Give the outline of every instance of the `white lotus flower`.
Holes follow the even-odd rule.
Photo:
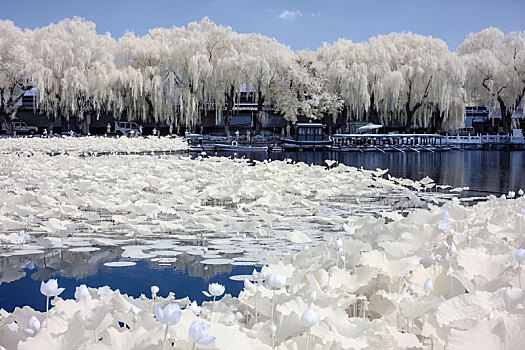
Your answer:
[[[280,289],[284,287],[286,283],[286,278],[282,275],[278,273],[274,274],[271,274],[267,280],[267,284],[270,289]]]
[[[58,288],[58,283],[56,279],[51,279],[47,281],[49,282],[41,282],[41,286],[40,289],[41,293],[47,297],[54,297],[59,295],[66,289],[64,288]]]
[[[363,300],[363,309],[364,311],[368,311],[369,310],[369,306],[370,302],[366,300]]]
[[[198,316],[200,312],[201,308],[198,305],[196,301],[193,301],[188,308],[195,316]]]
[[[306,309],[308,310],[304,311],[301,317],[301,321],[302,325],[308,328],[312,327],[318,323],[318,319],[316,313],[311,309]]]
[[[174,303],[171,303],[166,305],[163,309],[157,306],[155,310],[155,317],[160,323],[168,325],[172,325],[178,323],[181,317],[181,310],[178,304]]]
[[[424,284],[423,289],[427,293],[433,290],[433,286],[431,278],[427,278],[427,279]]]
[[[83,285],[78,286],[75,291],[74,296],[76,300],[79,300],[86,296],[90,294],[85,284],[81,284]]]
[[[28,328],[24,329],[26,330],[24,331],[30,335],[33,335],[40,330],[41,326],[41,324],[37,317],[33,315],[29,320],[28,323]]]
[[[513,191],[509,191],[507,195],[508,198],[514,198],[515,196],[515,192]]]
[[[223,285],[216,283],[210,283],[208,287],[208,291],[202,291],[204,295],[205,295],[208,297],[214,297],[220,296],[225,292],[225,288]]]
[[[48,319],[49,313],[49,298],[51,297],[55,297],[62,293],[65,289],[66,288],[58,288],[58,283],[56,279],[51,279],[47,282],[43,282],[42,280],[40,290],[42,294],[46,296],[46,320]]]
[[[407,288],[407,290],[411,293],[409,294],[414,294],[416,288],[414,284],[409,284]]]
[[[23,230],[21,231],[20,231],[18,235],[22,238],[23,242],[24,243],[30,239],[31,237],[30,235]]]
[[[306,327],[307,327],[307,336],[306,349],[308,350],[309,346],[308,346],[310,335],[310,331],[311,327],[312,327],[318,323],[318,319],[316,314],[312,309],[308,309],[302,314],[301,319],[301,324]]]
[[[189,327],[188,336],[189,340],[193,343],[202,345],[206,345],[211,343],[215,340],[215,336],[210,336],[209,333],[211,325],[204,322],[193,321]]]
[[[521,248],[516,251],[515,256],[516,261],[520,264],[525,261],[525,249]]]

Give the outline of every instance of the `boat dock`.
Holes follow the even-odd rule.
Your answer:
[[[212,137],[201,135],[192,139],[188,138],[189,149],[193,152],[218,152],[222,151],[233,152],[271,152],[294,151],[320,151],[343,152],[395,152],[406,153],[435,152],[455,150],[489,150],[498,149],[525,150],[525,141],[523,136],[499,135],[471,135],[461,136],[457,135],[421,134],[335,134],[326,139],[305,140],[288,138],[264,138],[260,137],[249,141],[241,139],[230,139],[223,137]]]

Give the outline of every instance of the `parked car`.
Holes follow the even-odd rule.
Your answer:
[[[134,122],[122,121],[115,121],[115,131],[114,129],[115,134],[124,136],[133,135],[141,135],[142,133],[142,126],[141,126]]]
[[[16,134],[21,134],[25,133],[33,135],[33,134],[37,133],[38,129],[38,127],[34,126],[30,126],[25,123],[26,122],[18,121],[14,121],[11,123],[12,127],[12,131],[18,133]],[[5,122],[2,125],[2,131],[6,132],[7,130],[7,126]]]

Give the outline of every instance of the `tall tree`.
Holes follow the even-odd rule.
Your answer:
[[[118,70],[118,78],[113,88],[115,96],[115,104],[114,108],[118,116],[124,113],[127,120],[138,120],[158,123],[167,119],[173,114],[174,101],[169,98],[174,95],[168,95],[166,90],[168,75],[166,66],[169,52],[168,47],[157,38],[153,36],[150,30],[149,34],[139,37],[129,32],[118,40],[116,52],[116,66]]]
[[[458,103],[464,98],[461,92],[462,76],[461,66],[456,66],[454,56],[442,40],[409,33],[390,33],[392,34],[369,39],[369,52],[377,52],[381,61],[386,59],[387,65],[377,60],[369,60],[369,70],[375,77],[369,77],[371,89],[370,95],[374,97],[374,102],[384,121],[388,122],[391,118],[405,126],[405,132],[411,132],[416,128],[427,127],[431,118],[434,105],[438,104],[442,112],[455,122],[462,120],[464,104]]]
[[[109,103],[112,98],[112,81],[115,77],[114,60],[114,55],[115,42],[109,33],[102,35],[97,34],[95,24],[76,17],[35,30],[32,48],[35,59],[32,68],[32,80],[38,90],[37,107],[48,115],[50,132],[52,132],[55,119],[60,115],[67,119],[71,116],[77,116],[83,121],[88,114],[99,115],[101,111],[109,107]]]
[[[23,32],[10,21],[6,21],[0,20],[0,124],[5,123],[8,132],[11,132],[11,122],[16,114],[18,108],[19,102],[24,94],[32,87],[28,68],[31,61],[31,55],[28,48],[31,32]]]
[[[508,133],[511,128],[511,116],[523,100],[525,93],[525,32],[512,32],[506,35],[497,28],[488,28],[476,34],[470,34],[458,49],[459,54],[465,59],[467,70],[466,91],[470,103],[481,104],[500,109],[503,132]]]
[[[272,86],[278,81],[279,75],[288,67],[293,56],[293,52],[286,46],[281,44],[274,39],[257,34],[246,34],[241,36],[244,43],[241,55],[241,68],[248,82],[247,93],[253,91],[255,94],[255,99],[257,103],[257,109],[256,113],[253,117],[252,124],[255,128],[255,134],[259,134],[263,125],[266,114],[264,110],[264,106],[269,103],[272,96],[270,91]]]

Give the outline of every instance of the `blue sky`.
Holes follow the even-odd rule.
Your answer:
[[[505,32],[525,30],[525,0],[399,0],[395,1],[381,0],[280,0],[243,0],[83,0],[0,0],[0,19],[9,19],[22,28],[33,28],[55,22],[67,17],[80,16],[96,23],[98,33],[111,32],[116,39],[128,30],[140,35],[147,33],[148,29],[158,27],[184,26],[191,21],[197,21],[207,16],[216,23],[230,26],[237,32],[249,33],[254,32],[275,38],[295,50],[317,48],[324,42],[332,42],[342,37],[358,43],[376,35],[405,31],[442,38],[448,44],[451,50],[455,50],[468,34],[490,26],[498,27]]]

